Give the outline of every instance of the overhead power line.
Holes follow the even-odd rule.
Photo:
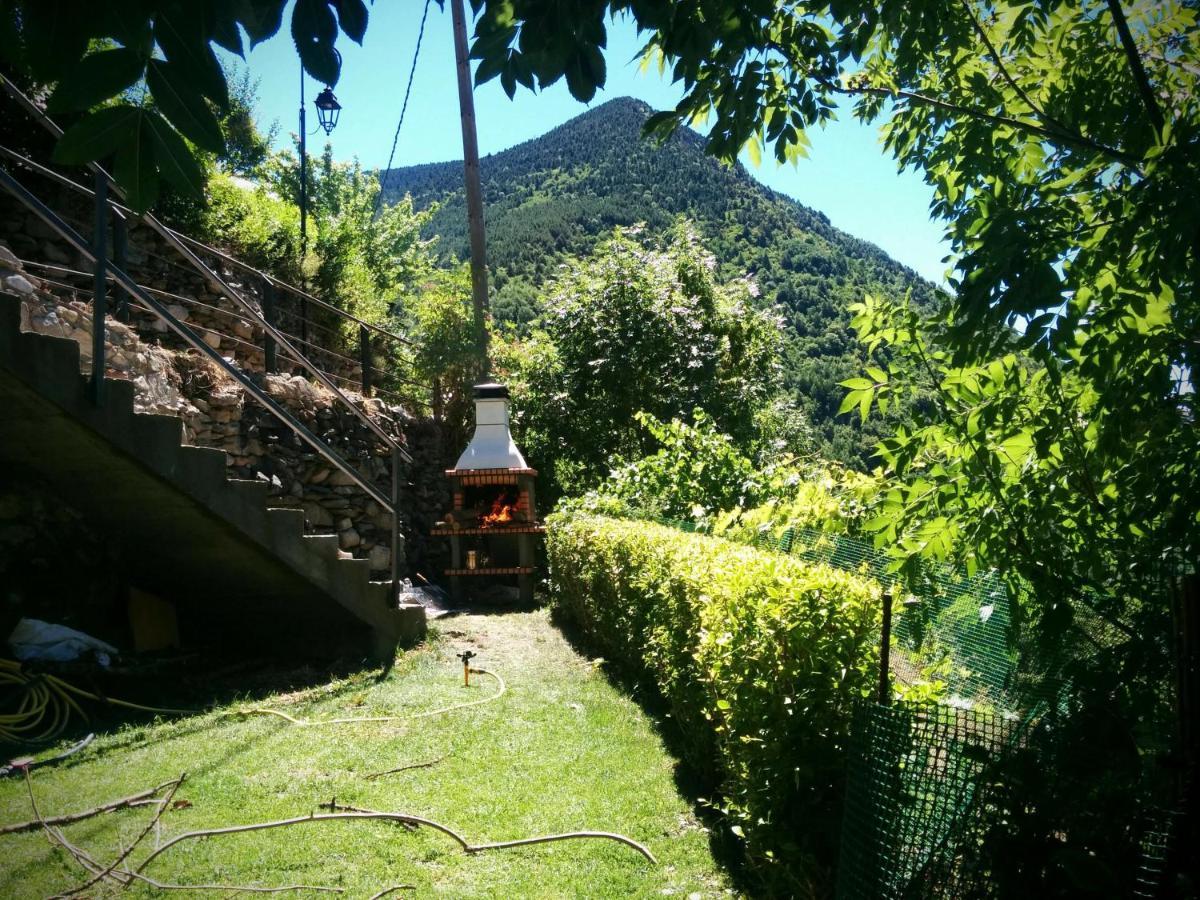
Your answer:
[[[383,201],[386,187],[386,182],[389,177],[398,143],[401,128],[404,120],[418,60],[430,4],[430,0],[425,0],[425,2],[416,45],[398,123],[396,128],[389,158],[380,180],[380,185],[375,204],[373,215],[378,215]]]

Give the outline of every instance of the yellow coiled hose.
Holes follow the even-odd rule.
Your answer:
[[[197,711],[191,710],[152,707],[98,695],[81,689],[58,677],[43,673],[27,673],[19,662],[0,658],[0,689],[8,688],[13,690],[17,698],[13,710],[0,713],[0,743],[32,743],[52,740],[63,732],[73,711],[86,721],[89,717],[74,697],[79,697],[107,704],[145,712],[170,715],[191,714]]]

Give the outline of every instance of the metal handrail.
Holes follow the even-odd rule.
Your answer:
[[[181,254],[211,286],[248,312],[251,316],[277,344],[290,351],[300,360],[307,360],[292,347],[290,341],[250,303],[192,251],[168,228],[150,213],[140,215],[141,220]],[[336,395],[379,439],[412,463],[412,458],[360,409],[349,401],[341,389],[318,368],[309,364],[310,373],[325,387]],[[0,78],[5,89],[27,113],[32,116],[57,138],[61,138],[63,130],[14,85],[7,78]],[[87,167],[104,183],[105,189],[116,188],[119,193],[123,193],[119,185],[99,164],[92,162]],[[106,207],[110,202],[105,198]]]
[[[201,251],[212,254],[231,266],[266,281],[283,290],[318,307],[406,346],[415,347],[414,342],[378,325],[364,320],[281,279],[183,233],[167,227],[169,231],[179,239]],[[94,191],[10,148],[0,145],[0,152],[16,162],[82,195],[94,198]],[[110,206],[126,216],[139,217],[132,209],[110,200]]]
[[[383,328],[366,322],[253,267],[172,229],[172,233],[181,239],[216,255],[228,263],[261,277],[263,281],[286,290],[297,296],[315,303],[336,313],[345,320],[357,323],[360,329],[360,361],[338,352],[285,331],[297,343],[361,368],[369,364],[361,346],[366,337],[364,329],[373,330],[410,349],[416,347],[412,342]],[[94,200],[95,192],[48,168],[0,144],[0,152],[37,174],[45,176]],[[227,316],[253,325],[253,321],[235,312],[143,285],[145,289],[218,312]],[[432,409],[434,404],[415,395],[402,394],[371,384],[371,391],[398,401],[412,403]],[[387,378],[420,389],[429,389],[429,385],[402,376],[391,370]],[[184,272],[194,270],[150,250],[150,256]],[[332,335],[338,334],[337,330],[312,320],[304,320],[304,325]],[[131,210],[110,200],[115,216],[120,216],[120,210],[134,216]],[[363,392],[367,392],[368,379],[364,368],[364,376],[360,379]],[[238,344],[257,350],[264,350],[241,340],[233,339]],[[79,220],[63,215],[64,221],[78,226]],[[340,381],[353,385],[350,379],[341,376]],[[72,272],[62,265],[52,266],[67,272]],[[91,273],[73,272],[78,275],[91,277]]]
[[[312,363],[254,306],[203,261],[172,231],[148,211],[139,218],[181,254],[212,287],[243,309],[275,344],[301,364],[391,451],[391,495],[389,499],[243,373],[176,319],[164,306],[144,292],[125,271],[109,263],[104,243],[104,214],[112,214],[124,223],[124,217],[107,196],[110,186],[123,196],[121,188],[97,162],[87,164],[95,176],[96,254],[83,238],[7,172],[0,168],[0,183],[95,265],[93,345],[93,384],[98,402],[104,378],[104,300],[109,270],[123,289],[157,314],[173,332],[218,365],[295,434],[349,478],[392,515],[391,554],[391,591],[389,606],[399,601],[399,502],[401,458],[413,463],[412,457],[343,393],[336,383]],[[8,79],[0,75],[0,86],[29,114],[58,139],[64,131]]]
[[[172,292],[150,287],[144,284],[139,286],[149,293],[213,312],[225,318],[252,325],[254,321],[231,310],[205,303],[194,298]],[[93,273],[70,268],[62,264],[21,259],[22,266],[43,270],[53,270],[69,276],[93,278]],[[262,351],[261,347],[226,332],[192,323],[187,323],[195,330],[219,335],[224,339],[253,351]],[[413,403],[428,407],[429,401],[375,386],[373,392],[401,402]],[[90,297],[94,293],[87,288],[54,279],[45,275],[39,275],[41,282]],[[293,336],[296,343],[345,362],[358,365],[356,360],[308,341],[302,340]],[[327,376],[352,386],[355,382],[350,377],[332,372],[326,372]],[[392,378],[401,383],[419,388],[426,387],[421,383],[393,374]],[[138,304],[133,304],[133,308],[150,311]],[[62,217],[67,224],[71,224],[72,220]]]
[[[400,447],[391,440],[393,471],[392,497],[387,497],[278,402],[254,383],[250,377],[202,340],[191,328],[178,320],[166,307],[143,290],[127,273],[96,254],[86,240],[22,185],[5,169],[0,166],[0,185],[30,209],[49,227],[95,265],[99,274],[109,273],[119,286],[162,320],[172,332],[219,367],[297,436],[328,462],[346,475],[382,508],[391,513],[393,523],[392,588],[391,603],[398,599],[398,485]],[[103,332],[105,328],[101,295],[94,299],[93,336],[101,350],[93,353],[93,382],[99,384],[104,378]]]

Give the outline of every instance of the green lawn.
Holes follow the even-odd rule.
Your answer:
[[[712,897],[733,895],[728,878],[711,856],[707,833],[674,783],[675,763],[642,710],[569,646],[542,611],[496,615],[470,615],[441,620],[440,638],[402,657],[386,681],[364,672],[303,693],[259,699],[299,718],[405,714],[494,694],[496,682],[479,676],[464,690],[456,652],[469,647],[479,655],[472,663],[494,671],[507,681],[508,693],[491,703],[409,722],[300,728],[274,716],[234,717],[217,713],[103,734],[73,761],[33,772],[33,784],[43,816],[75,811],[151,787],[187,771],[177,807],[164,814],[161,839],[186,831],[307,815],[335,796],[339,804],[420,815],[448,825],[476,844],[575,830],[614,831],[645,844],[659,859],[655,866],[627,846],[594,839],[466,854],[446,835],[381,822],[321,822],[182,843],[154,861],[147,874],[163,882],[273,886],[298,883],[343,888],[347,897],[366,898],[397,883],[415,886],[392,896],[503,897]],[[82,882],[85,875],[69,855],[36,832],[0,837],[0,897],[44,897]],[[110,814],[65,827],[66,836],[106,865],[142,830],[152,811],[146,808]],[[18,777],[0,782],[0,825],[32,817],[25,785]],[[369,773],[439,758],[438,764],[368,780]],[[130,858],[136,865],[154,846],[153,835]],[[150,888],[135,887],[128,894],[150,895]]]

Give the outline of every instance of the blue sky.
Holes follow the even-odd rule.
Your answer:
[[[881,151],[876,130],[856,123],[847,114],[829,128],[812,130],[810,156],[794,167],[765,159],[760,167],[746,166],[758,180],[826,214],[836,227],[874,243],[930,280],[942,282],[947,251],[940,226],[928,217],[931,190],[915,173],[897,173],[895,162]],[[345,109],[331,139],[336,159],[359,158],[366,167],[381,167],[387,162],[414,51],[423,4],[412,0],[373,4],[371,20],[361,48],[341,35],[337,45],[343,56],[342,77],[334,91]],[[462,155],[450,13],[431,3],[410,102],[396,152],[394,166],[459,159]],[[496,79],[476,90],[475,99],[480,153],[496,152],[535,137],[588,109],[570,96],[563,81],[536,95],[521,88],[510,102]],[[281,144],[297,129],[300,67],[288,33],[289,10],[280,33],[248,54],[245,64],[260,82],[259,121],[265,127],[278,119]],[[607,54],[608,83],[591,105],[622,96],[636,96],[658,109],[673,106],[682,92],[652,67],[642,75],[635,57],[641,45],[631,22],[620,20],[610,24]],[[309,78],[306,83],[310,153],[324,143],[311,103],[322,85]]]

